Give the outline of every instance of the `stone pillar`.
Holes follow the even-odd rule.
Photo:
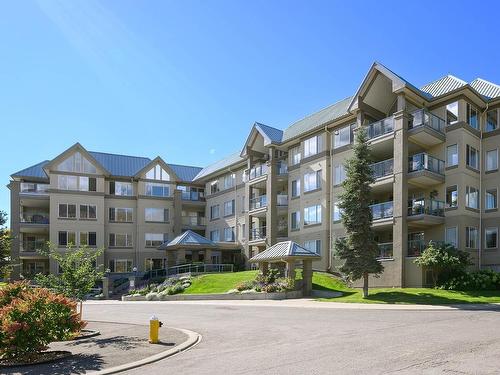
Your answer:
[[[176,265],[177,257],[177,251],[176,251],[168,250],[170,251],[166,251],[167,259],[167,264],[168,268],[173,267]]]
[[[312,267],[312,260],[308,259],[304,259],[303,262],[302,283],[302,287],[303,295],[306,296],[310,296],[312,293],[312,274],[313,276]]]
[[[266,185],[267,204],[266,221],[266,242],[267,246],[271,246],[275,244],[277,240],[278,223],[277,202],[277,194],[278,192],[277,187],[278,165],[275,156],[275,147],[269,147],[269,154],[268,171]]]
[[[176,253],[176,265],[186,264],[185,263],[185,250],[183,249],[178,249]]]
[[[199,251],[195,250],[193,250],[192,253],[192,259],[193,263],[199,261]]]
[[[286,277],[291,279],[295,281],[295,261],[293,260],[288,260],[286,263]]]
[[[182,232],[182,191],[177,189],[174,190],[173,198],[173,202],[174,210],[173,217],[169,219],[173,220],[174,226],[173,224],[174,235],[175,237],[181,234]]]
[[[408,190],[407,178],[408,166],[408,136],[407,131],[408,117],[406,111],[405,96],[399,93],[397,102],[398,110],[394,115],[394,130],[395,134],[394,141],[394,172],[395,178],[393,188],[393,214],[394,218],[393,233],[393,240],[394,276],[391,278],[395,287],[404,287],[404,262],[407,254],[408,236],[407,226]]]
[[[111,280],[110,281],[109,277],[106,276],[102,278],[102,286],[104,299],[109,299],[110,293],[109,294],[110,290]]]
[[[205,258],[204,263],[207,264],[211,264],[212,260],[211,261],[212,250],[210,249],[205,249]]]
[[[269,266],[268,262],[262,262],[260,263],[259,264],[259,268],[260,272],[264,275],[267,275],[269,267]]]

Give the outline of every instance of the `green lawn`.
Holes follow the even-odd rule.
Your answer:
[[[220,293],[224,293],[235,288],[236,285],[243,281],[254,279],[258,271],[241,271],[243,272],[226,273],[210,274],[194,277],[192,281],[192,285],[183,292],[186,294],[197,294]]]

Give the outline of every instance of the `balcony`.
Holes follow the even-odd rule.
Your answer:
[[[265,240],[266,238],[266,227],[264,226],[262,226],[258,228],[252,228],[251,230],[250,237],[250,241],[258,241]]]
[[[384,178],[393,174],[393,171],[394,159],[390,159],[372,164],[370,166],[372,170],[373,176],[376,179]]]
[[[432,199],[426,199],[422,198],[420,199],[414,199],[409,201],[408,212],[408,222],[416,226],[429,226],[438,224],[442,224],[444,221],[445,202]]]
[[[394,120],[392,116],[370,124],[366,126],[367,135],[369,140],[373,140],[375,139],[391,133],[394,131]]]
[[[29,224],[49,224],[49,213],[47,212],[29,212],[31,213],[27,213],[21,214],[20,218],[20,222],[22,223]]]
[[[445,178],[444,173],[445,164],[443,160],[438,159],[425,153],[420,153],[409,157],[408,171],[409,175],[408,178],[409,182],[419,186],[431,186],[443,183]]]
[[[181,198],[182,196],[182,200],[189,201],[203,201],[204,199],[204,193],[200,192],[192,191],[182,191]]]
[[[265,164],[258,164],[248,170],[245,171],[244,178],[244,182],[248,182],[256,179],[263,176],[267,175],[268,169],[267,165]]]
[[[47,248],[47,244],[48,238],[47,239],[25,240],[22,241],[20,251],[22,253],[34,253],[39,251],[39,250]]]
[[[250,199],[250,211],[255,210],[268,207],[267,206],[267,197],[266,195],[263,195]]]
[[[408,126],[409,140],[426,148],[432,147],[445,141],[445,121],[439,117],[425,110],[421,109],[410,114]]]
[[[206,224],[206,219],[205,217],[189,216],[182,216],[182,224],[185,226],[192,226],[190,227],[199,226],[205,226]]]
[[[281,207],[288,206],[288,195],[284,194],[278,194],[277,197],[277,206]]]
[[[384,202],[372,205],[370,207],[372,213],[372,217],[373,225],[377,225],[384,224],[387,219],[392,219],[393,215],[393,201]],[[392,220],[389,221],[392,223]]]
[[[379,255],[378,259],[392,259],[393,257],[393,244],[392,242],[389,242],[385,243],[380,243],[378,244],[379,250]]]
[[[43,195],[47,195],[48,194],[48,190],[50,186],[49,184],[33,183],[26,183],[24,182],[20,184],[20,193],[23,194]]]
[[[288,173],[288,166],[286,161],[279,161],[277,167],[277,172],[278,176],[286,176]]]
[[[411,257],[416,257],[420,255],[427,246],[427,243],[423,240],[409,240],[408,243],[408,256]]]

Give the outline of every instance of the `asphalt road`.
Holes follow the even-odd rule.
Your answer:
[[[132,303],[86,303],[84,309],[84,318],[91,320],[137,323],[145,324],[154,313],[168,326],[190,329],[203,335],[203,340],[199,344],[187,351],[154,364],[132,370],[128,374],[272,374],[500,374],[500,311],[459,309],[414,311],[386,309],[328,308],[324,302],[290,303],[272,301],[253,304],[233,302],[213,303],[166,302]]]

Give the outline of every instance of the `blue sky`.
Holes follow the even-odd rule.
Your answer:
[[[204,166],[240,149],[254,120],[282,129],[306,115],[353,94],[372,62],[379,61],[418,86],[450,73],[468,81],[478,77],[500,83],[498,29],[493,16],[500,12],[500,3],[492,2],[420,1],[234,1],[133,1],[52,0],[3,2],[0,6],[0,174],[3,180],[0,190],[0,208],[9,212],[9,193],[6,187],[11,173],[56,155],[78,141],[89,150],[153,157],[159,155],[171,163]]]

